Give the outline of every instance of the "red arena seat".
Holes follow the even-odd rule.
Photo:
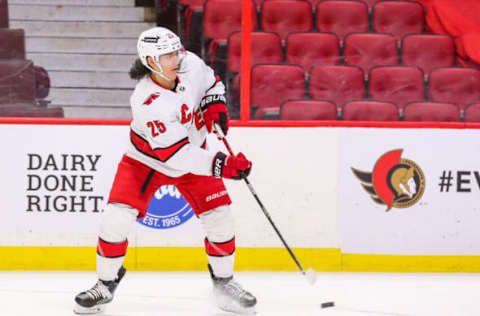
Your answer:
[[[339,109],[346,101],[356,99],[361,99],[365,97],[365,93],[364,74],[362,69],[357,66],[333,65],[318,65],[312,67],[309,72],[309,90],[310,96],[314,99],[325,99],[334,101]]]
[[[242,10],[242,2],[237,0],[209,0],[205,2],[204,9],[203,25],[202,56],[205,60],[214,56],[218,45],[225,45],[228,37],[230,33],[241,30]],[[257,19],[255,6],[252,6],[252,30],[257,29]]]
[[[452,102],[457,104],[463,110],[467,104],[480,100],[480,70],[473,68],[446,67],[442,68],[436,68],[431,71],[429,77],[428,94],[430,100],[442,102]]]
[[[282,63],[282,49],[280,36],[273,32],[251,32],[251,64],[252,66],[259,63]],[[241,49],[242,33],[239,31],[231,34],[228,39],[228,65],[227,70],[231,72],[239,72],[241,67]]]
[[[450,35],[443,34],[408,34],[403,37],[402,42],[402,63],[406,65],[417,65],[423,70],[426,76],[434,67],[447,66],[454,66],[456,58],[454,42]]]
[[[205,0],[179,0],[178,3],[177,10],[177,14],[183,13],[181,14],[186,14],[186,10],[188,8],[191,10],[199,9],[203,10],[203,5],[204,7]],[[178,14],[177,16],[177,20],[179,18]],[[184,16],[187,17],[186,15]]]
[[[348,102],[343,106],[342,115],[344,120],[363,121],[398,121],[399,117],[399,113],[397,107],[394,103],[390,102],[377,101],[373,100],[360,100],[358,101],[354,101]]]
[[[38,66],[34,66],[35,81],[36,89],[36,99],[45,99],[48,95],[50,91],[51,83],[49,75],[47,71],[47,70],[42,67]]]
[[[369,80],[369,96],[374,99],[394,102],[401,110],[406,103],[414,101],[421,101],[425,99],[424,79],[424,75],[421,69],[415,66],[377,66],[370,69]]]
[[[357,65],[363,68],[365,72],[368,72],[369,68],[376,65],[394,65],[398,64],[398,54],[397,43],[393,35],[380,33],[351,33],[346,36],[344,42],[344,48],[345,64]]]
[[[35,73],[34,70],[33,62],[28,60],[0,60],[0,104],[8,104],[21,102],[22,103],[28,103],[33,105],[35,103],[36,91]]]
[[[283,120],[336,120],[337,114],[336,105],[332,102],[324,100],[287,100],[281,104],[280,111],[280,119]]]
[[[262,29],[266,31],[273,31],[279,34],[283,41],[285,40],[288,33],[295,31],[310,31],[313,29],[312,16],[312,7],[310,2],[293,0],[277,0],[275,1],[266,1],[262,4],[261,13],[261,21]]]
[[[411,1],[400,1],[397,0],[393,1],[382,1],[378,2],[373,6],[372,13],[372,23],[373,31],[376,32],[390,33],[394,35],[399,39],[406,33],[416,33],[423,32],[424,28],[424,12],[423,7],[420,3]]]
[[[178,34],[185,42],[188,42],[190,33],[190,29],[192,16],[194,11],[198,10],[203,12],[204,0],[179,0],[176,9],[176,15]]]
[[[304,97],[305,93],[304,89],[305,83],[303,69],[297,65],[273,64],[261,64],[253,66],[251,73],[251,105],[258,108],[255,114],[255,119],[262,119],[264,113],[273,110],[279,111],[280,105],[285,99],[300,99]]]
[[[282,63],[282,47],[280,37],[275,32],[251,32],[251,65],[253,66],[260,63]],[[241,50],[242,32],[233,32],[228,39],[228,52],[227,73],[225,81],[232,105],[238,105],[240,102],[240,82],[239,77],[236,73],[240,72],[241,66]]]
[[[335,34],[331,33],[307,32],[293,32],[288,35],[286,42],[286,62],[288,63],[301,65],[306,71],[314,64],[340,64],[340,52],[339,39]]]
[[[473,103],[472,103],[468,105],[465,109],[464,118],[466,123],[467,122],[480,122],[480,101],[477,102]]]
[[[25,37],[23,29],[0,29],[0,59],[25,59]]]
[[[403,119],[406,121],[420,121],[443,122],[458,122],[460,119],[460,111],[457,105],[451,103],[429,102],[411,102],[406,105],[404,110]]]
[[[8,6],[8,1],[6,0],[2,1],[0,1],[0,28],[8,28],[9,26]]]
[[[369,28],[368,8],[365,2],[353,0],[326,0],[318,2],[316,9],[316,26],[319,31],[327,31],[336,33],[342,41],[346,33],[357,32],[367,32]]]

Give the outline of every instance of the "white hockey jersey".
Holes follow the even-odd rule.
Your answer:
[[[188,173],[200,175],[212,175],[212,164],[213,158],[216,153],[207,151],[205,145],[207,131],[200,108],[200,102],[205,95],[225,94],[225,88],[219,77],[214,75],[213,70],[208,66],[195,54],[187,51],[177,74],[177,85],[174,91],[161,86],[149,75],[138,82],[130,99],[133,120],[131,121],[130,141],[126,153],[130,157],[137,160],[166,175],[173,177],[178,177]]]

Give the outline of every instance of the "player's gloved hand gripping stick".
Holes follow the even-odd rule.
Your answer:
[[[297,258],[291,249],[288,245],[280,232],[273,221],[270,215],[261,201],[253,187],[246,176],[243,179],[247,185],[250,191],[259,205],[261,209],[271,225],[294,261],[295,263],[310,285],[314,284],[316,280],[316,275],[314,269],[309,269],[305,271]],[[218,139],[222,140],[224,144],[230,155],[235,156],[224,134],[222,129],[218,127],[216,123],[213,123],[214,130],[213,132],[217,135]]]

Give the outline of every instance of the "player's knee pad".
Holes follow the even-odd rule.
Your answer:
[[[212,242],[224,242],[230,240],[234,237],[234,220],[233,215],[228,205],[224,205],[203,213],[199,217],[206,233],[208,239]]]
[[[125,241],[135,222],[138,214],[138,211],[128,206],[123,204],[113,203],[109,203],[104,209],[102,216],[99,235],[100,239],[110,242],[120,242]]]

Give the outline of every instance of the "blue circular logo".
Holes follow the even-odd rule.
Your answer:
[[[187,201],[183,197],[178,190],[175,185],[166,185],[159,188],[154,195],[151,200],[148,207],[146,217],[136,220],[141,224],[154,229],[169,229],[181,225],[190,219],[194,214],[193,210]]]

